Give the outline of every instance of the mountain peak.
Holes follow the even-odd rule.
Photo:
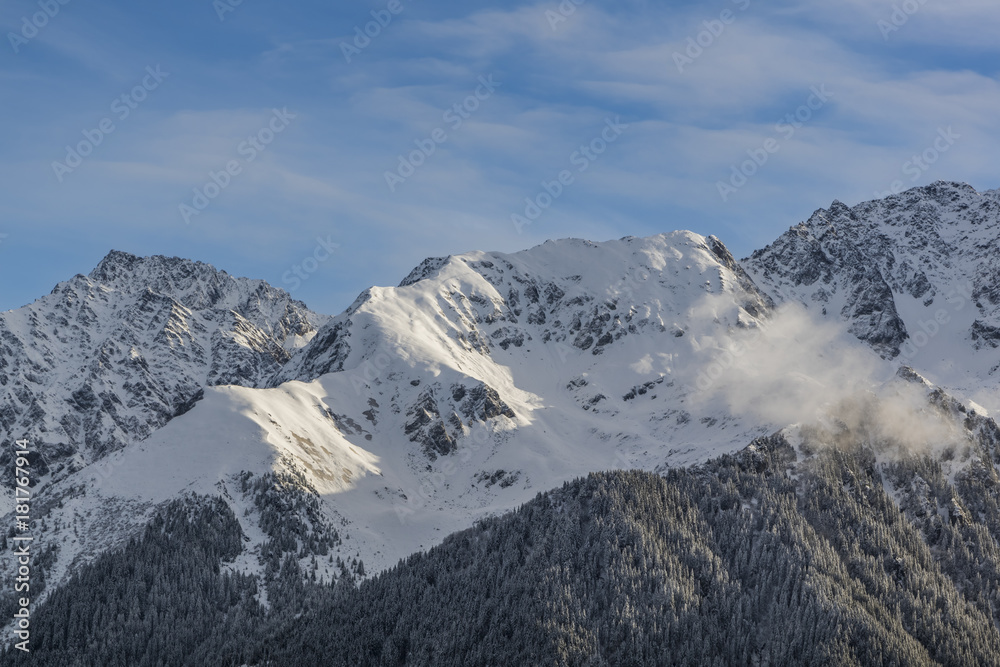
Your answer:
[[[141,259],[139,256],[128,252],[112,249],[101,261],[98,265],[98,268],[105,266],[110,266],[124,264],[131,264]]]
[[[115,277],[132,270],[136,264],[141,261],[141,258],[133,254],[117,250],[111,250],[88,275],[92,280],[103,283],[113,282]]]
[[[984,343],[983,332],[1000,330],[1000,271],[995,258],[1000,242],[1000,203],[994,194],[977,192],[970,184],[951,181],[939,181],[850,207],[836,200],[829,208],[816,211],[806,222],[792,228],[768,247],[757,251],[743,264],[762,288],[815,307],[822,315],[845,320],[854,334],[891,358],[905,350],[912,356],[929,344],[926,322],[935,317],[962,322],[966,338],[995,350],[992,336]],[[966,303],[975,304],[976,314],[965,308]],[[939,353],[947,366],[947,350]],[[994,361],[988,366],[1000,369]],[[931,347],[942,345],[937,339]]]
[[[888,196],[882,199],[872,200],[860,206],[883,204],[890,206],[897,206],[901,204],[905,206],[910,206],[922,200],[931,200],[943,205],[960,201],[963,197],[977,198],[984,194],[978,192],[972,185],[963,182],[939,180],[926,185],[916,186]]]
[[[229,277],[227,273],[203,262],[175,257],[156,255],[142,257],[123,251],[111,250],[101,261],[89,275],[92,280],[131,292],[135,287],[144,288],[153,283],[162,283],[165,277],[171,282],[198,277],[205,279]]]
[[[920,188],[914,188],[917,189],[924,189],[928,191],[952,190],[959,191],[963,191],[973,193],[977,193],[974,187],[968,183],[964,182],[954,181],[938,180]]]
[[[615,347],[631,347],[621,339],[636,339],[642,346],[664,334],[675,339],[689,329],[688,316],[707,294],[721,296],[733,306],[718,314],[717,321],[726,321],[734,327],[750,326],[774,304],[756,286],[720,240],[682,230],[643,238],[630,237],[602,242],[577,239],[550,240],[519,253],[475,252],[427,259],[414,269],[397,288],[373,288],[363,293],[345,313],[332,319],[272,381],[311,380],[331,372],[359,367],[405,341],[408,368],[422,355],[428,365],[447,363],[463,369],[478,367],[494,354],[505,357],[511,348],[540,351],[557,345],[596,357]],[[427,312],[438,314],[432,321],[412,314]]]
[[[285,290],[275,287],[262,280],[234,276],[207,263],[195,260],[157,255],[143,257],[113,249],[87,276],[89,280],[124,294],[137,295],[148,291],[172,299],[190,309],[217,308],[225,310],[239,310],[249,299],[277,303],[290,301],[290,296]],[[294,302],[299,309],[306,310],[305,304]]]
[[[286,292],[257,279],[235,278],[204,263],[164,256],[141,257],[113,249],[88,276],[79,275],[58,285],[48,295],[23,308],[0,314],[0,336],[5,342],[0,403],[0,437],[11,438],[23,434],[31,438],[54,468],[69,471],[76,461],[88,461],[149,435],[197,398],[206,386],[222,384],[256,385],[265,381],[288,359],[290,351],[304,344],[328,318],[313,313]]]

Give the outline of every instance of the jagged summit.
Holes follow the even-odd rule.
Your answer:
[[[779,301],[796,300],[821,315],[845,322],[854,334],[888,357],[930,355],[940,362],[952,353],[939,346],[952,346],[954,338],[964,339],[968,348],[993,350],[1000,347],[1000,203],[993,191],[981,194],[968,184],[942,181],[850,207],[836,200],[828,209],[821,209],[743,262],[755,282]],[[1000,359],[989,358],[987,370],[995,371]],[[950,335],[938,338],[937,332],[946,326]]]
[[[300,351],[273,381],[310,380],[328,372],[354,368],[399,339],[410,341],[407,357],[420,357],[412,352],[419,349],[429,358],[474,352],[488,356],[495,350],[539,349],[538,344],[563,344],[595,356],[602,354],[616,342],[644,331],[684,331],[685,312],[706,294],[730,295],[741,313],[732,313],[733,325],[747,324],[767,311],[770,302],[718,239],[682,231],[641,238],[632,237],[599,243],[578,239],[552,240],[518,253],[476,252],[424,260],[395,288],[367,289],[344,314],[332,319],[308,346]],[[425,314],[440,311],[442,318],[431,320]],[[361,345],[357,339],[362,331],[367,341]],[[401,331],[400,322],[409,323]]]
[[[236,277],[205,262],[159,255],[142,257],[113,249],[86,278],[102,286],[131,294],[147,291],[169,297],[189,308],[217,308],[238,309],[254,300],[257,307],[267,307],[266,302],[294,303],[298,309],[306,309],[304,303],[290,299],[286,291],[272,286],[263,280]]]
[[[233,279],[224,271],[219,270],[208,264],[198,261],[176,257],[157,255],[142,257],[123,251],[111,250],[87,276],[94,281],[121,289],[135,289],[138,285],[142,288],[153,287],[148,283],[160,281],[160,286],[167,291],[175,291],[169,283],[161,282],[165,279],[176,280],[185,278],[218,279]]]
[[[146,437],[196,400],[205,386],[228,383],[255,386],[271,376],[288,358],[290,352],[305,343],[326,319],[263,281],[233,277],[205,263],[158,256],[144,258],[112,250],[88,276],[79,275],[56,286],[50,294],[22,308],[0,314],[0,439],[30,437],[51,467],[62,469],[71,461],[81,463]]]
[[[98,264],[91,272],[89,276],[93,279],[100,281],[109,281],[122,272],[133,269],[139,262],[143,261],[141,257],[127,252],[112,249]],[[180,262],[180,258],[172,258]]]

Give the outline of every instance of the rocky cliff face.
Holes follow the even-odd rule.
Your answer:
[[[0,314],[0,439],[29,438],[40,455],[39,464],[54,472],[72,469],[145,437],[175,416],[189,409],[207,386],[226,384],[256,386],[273,376],[296,348],[305,343],[326,320],[263,281],[235,278],[206,264],[176,258],[156,257],[142,258],[116,251],[109,254],[88,276],[80,275],[56,286],[51,293],[28,306]]]
[[[845,322],[852,333],[888,358],[900,356],[908,342],[921,349],[941,326],[959,324],[960,332],[951,327],[949,339],[957,335],[976,348],[997,347],[1000,320],[1000,195],[997,191],[980,193],[967,184],[941,182],[850,207],[836,201],[829,209],[818,210],[809,220],[792,228],[772,244],[755,252],[742,263],[758,284],[778,301],[799,301],[818,314]]]

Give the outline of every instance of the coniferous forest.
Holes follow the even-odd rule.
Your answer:
[[[197,496],[165,506],[139,539],[81,569],[68,584],[53,592],[34,617],[33,664],[58,666],[279,665],[588,665],[1000,665],[1000,498],[998,433],[985,421],[971,450],[954,454],[972,462],[949,479],[940,457],[901,454],[884,463],[868,444],[796,450],[781,435],[759,440],[740,453],[662,475],[635,471],[594,474],[539,496],[511,514],[490,518],[360,585],[346,575],[331,586],[309,583],[295,557],[287,556],[260,587],[255,578],[228,571],[224,565],[244,548],[239,524],[226,503]],[[8,650],[1,664],[24,664],[26,658]]]

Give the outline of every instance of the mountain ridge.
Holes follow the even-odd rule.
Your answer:
[[[887,203],[831,204],[740,263],[718,238],[684,231],[598,243],[577,239],[550,241],[517,253],[474,252],[424,260],[395,287],[369,287],[340,316],[320,316],[264,282],[236,278],[197,261],[111,252],[88,276],[78,275],[32,305],[0,315],[0,423],[6,437],[39,414],[47,430],[27,431],[53,465],[42,468],[41,542],[62,545],[48,576],[56,584],[144,525],[162,505],[190,492],[225,498],[248,541],[237,565],[242,573],[267,578],[275,554],[289,555],[324,580],[345,576],[332,557],[362,556],[369,576],[479,519],[504,513],[543,491],[590,472],[622,467],[661,472],[731,453],[798,420],[809,423],[839,406],[846,392],[896,392],[896,371],[905,363],[934,390],[954,394],[965,411],[986,414],[1000,406],[988,386],[993,294],[988,288],[994,221],[1000,221],[1000,191],[973,195],[967,186],[944,183],[902,193]],[[52,443],[51,434],[77,423],[49,423],[61,399],[92,425],[88,437]],[[771,390],[779,384],[831,399],[803,401],[812,410],[761,411],[762,404],[792,399]],[[970,256],[956,254],[945,223],[979,230]],[[295,506],[287,521],[308,535],[309,548],[272,518]],[[909,397],[884,412],[922,410],[928,396]],[[76,356],[79,368],[55,377],[52,360]],[[898,243],[885,230],[903,226],[907,215],[919,223]],[[736,396],[730,390],[758,374],[774,376]],[[948,295],[968,276],[971,285],[959,308]],[[830,389],[862,367],[866,373],[839,393]],[[950,353],[958,362],[949,374],[933,361]],[[32,384],[56,391],[30,404]],[[123,420],[126,406],[146,419]],[[948,335],[958,329],[970,334],[957,343]],[[83,340],[98,352],[76,354]],[[789,304],[798,304],[804,314],[788,316]],[[795,363],[820,364],[818,374]],[[945,307],[949,322],[934,318]],[[74,523],[58,520],[71,510]]]
[[[1000,348],[1000,194],[996,189],[981,194],[967,184],[940,181],[877,200],[862,202],[850,208],[837,200],[827,209],[818,209],[808,220],[792,227],[774,242],[742,261],[764,291],[783,295],[778,302],[795,301],[824,318],[838,318],[847,323],[852,333],[888,358],[898,357],[909,344],[909,360],[919,351],[922,356],[935,356],[933,374],[942,381],[959,384],[973,378],[945,374],[946,360],[932,340],[943,326],[960,327],[975,352]],[[981,380],[998,371],[999,355],[986,352],[975,356],[987,359],[989,374],[974,376]],[[941,319],[935,327],[925,324]]]
[[[326,319],[262,281],[234,278],[203,263],[159,256],[143,258],[112,250],[89,275],[80,274],[56,286],[49,294],[22,308],[0,314],[0,438],[32,440],[50,467],[76,467],[147,436],[188,406],[207,385],[232,383],[255,385],[267,379],[297,345],[302,344]]]

